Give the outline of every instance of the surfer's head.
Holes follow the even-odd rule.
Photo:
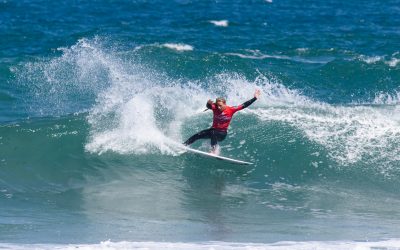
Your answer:
[[[219,98],[216,98],[216,104],[217,108],[221,111],[225,110],[226,106],[226,102],[225,98],[221,97],[217,97]]]

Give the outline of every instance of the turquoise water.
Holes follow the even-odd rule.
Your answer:
[[[398,246],[400,219],[399,206],[400,146],[399,84],[400,74],[399,29],[400,1],[323,1],[161,1],[28,1],[0,1],[0,211],[0,246],[6,248],[33,248],[35,243],[50,250],[56,244],[87,244],[94,248],[167,248],[164,242],[183,242],[189,245],[171,245],[177,249],[203,249],[213,242],[221,249],[252,247],[277,248],[276,242],[291,241],[290,247],[300,246],[332,248],[375,247],[364,242],[381,242],[378,246]],[[232,106],[251,98],[256,88],[263,94],[255,104],[235,115],[227,138],[221,145],[222,155],[254,162],[252,167],[238,166],[179,152],[175,144],[211,124],[212,113],[203,111],[207,100],[223,95]],[[208,151],[208,141],[194,143],[195,148]]]

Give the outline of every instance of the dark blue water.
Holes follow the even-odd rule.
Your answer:
[[[113,242],[156,242],[149,248],[166,247],[159,242],[219,242],[220,249],[241,246],[230,243],[262,243],[265,248],[278,241],[308,242],[310,247],[318,245],[315,241],[348,243],[360,241],[379,242],[394,238],[383,246],[396,245],[399,233],[400,122],[399,107],[400,52],[399,47],[400,2],[396,0],[380,2],[372,1],[196,1],[0,1],[0,242],[13,249],[23,243],[45,244],[41,248],[52,248],[54,244],[91,244],[109,240]],[[180,152],[175,143],[211,125],[211,112],[203,112],[207,100],[223,95],[232,106],[252,98],[255,88],[263,93],[255,104],[234,116],[227,139],[221,143],[222,155],[254,162],[252,167],[237,166]],[[202,248],[201,245],[174,245],[177,249]],[[192,145],[202,150],[208,151],[208,141]]]

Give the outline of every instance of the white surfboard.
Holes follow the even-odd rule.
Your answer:
[[[215,154],[204,152],[199,150],[193,149],[189,147],[182,147],[188,152],[189,152],[201,155],[206,157],[213,158],[225,161],[236,164],[245,165],[251,165],[254,163],[238,160],[234,159],[217,155]]]

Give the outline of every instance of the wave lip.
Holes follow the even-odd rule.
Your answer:
[[[295,104],[288,106],[277,106],[260,110],[254,113],[263,121],[275,121],[285,123],[298,129],[310,140],[320,145],[327,151],[327,155],[340,166],[366,165],[384,175],[390,175],[390,173],[396,172],[394,165],[400,160],[398,146],[400,143],[399,117],[396,113],[396,109],[381,107],[357,105],[345,106],[335,106],[324,103],[311,101],[302,105]]]

